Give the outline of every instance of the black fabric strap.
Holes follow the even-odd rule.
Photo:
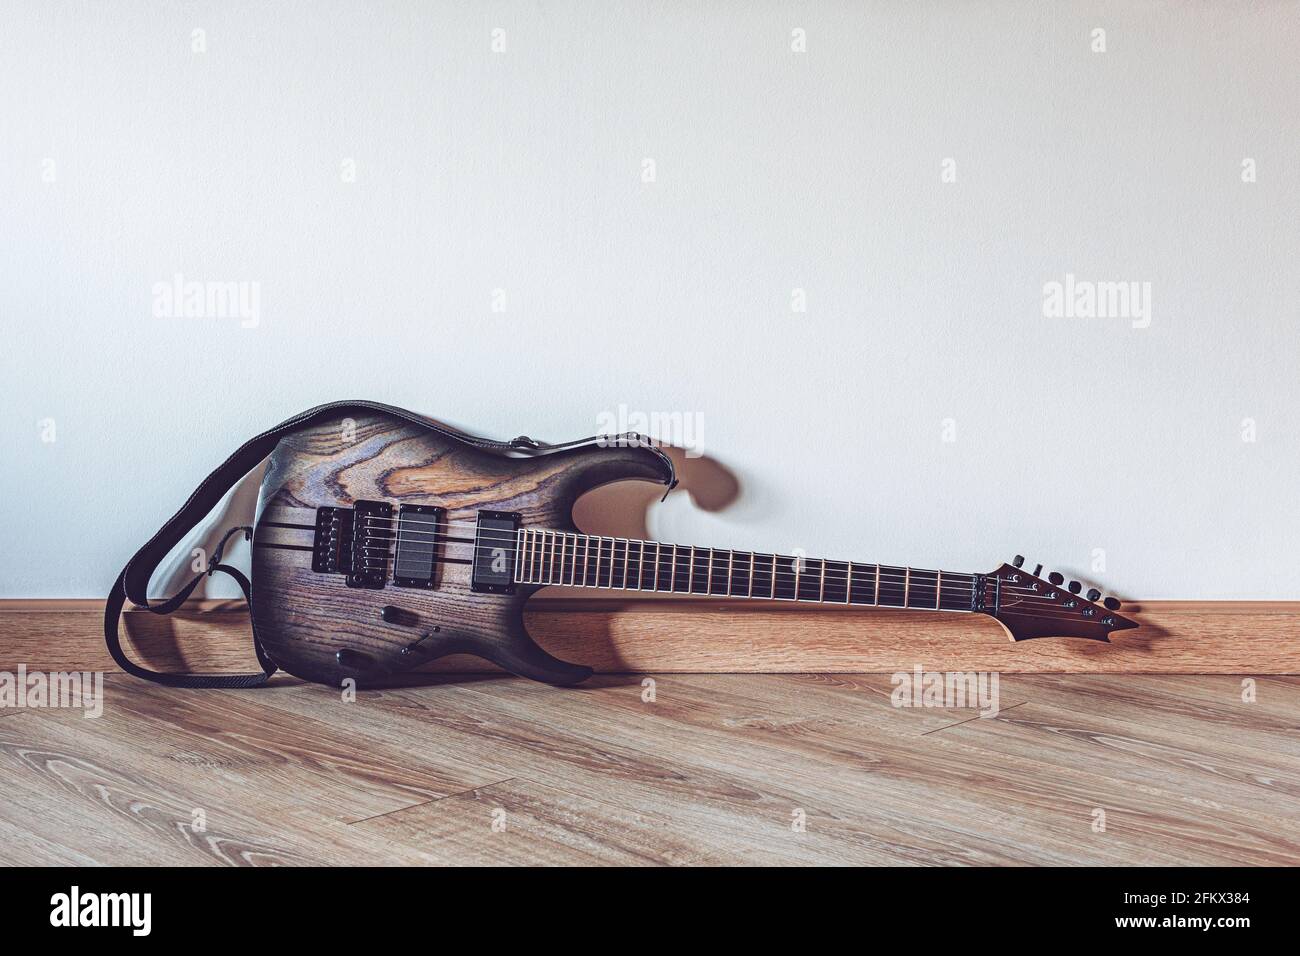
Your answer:
[[[543,454],[596,443],[645,443],[641,435],[596,436],[552,446],[523,436],[508,442],[479,438],[415,413],[380,403],[358,400],[329,403],[311,408],[248,440],[204,480],[175,515],[132,557],[115,582],[106,602],[104,623],[105,641],[114,661],[127,673],[168,686],[210,688],[243,688],[263,685],[277,669],[254,636],[254,647],[263,672],[240,674],[171,674],[150,670],[131,661],[120,646],[119,617],[128,599],[136,608],[167,615],[182,605],[203,578],[218,571],[235,578],[251,605],[251,585],[247,578],[235,568],[220,563],[222,549],[231,535],[240,530],[251,535],[251,529],[232,529],[225,535],[206,572],[200,573],[180,591],[162,603],[151,605],[147,597],[148,582],[162,560],[222,498],[236,483],[260,464],[285,435],[338,414],[373,412],[387,414],[471,446],[505,453]],[[668,492],[678,484],[671,459],[656,447],[649,446],[663,459]]]

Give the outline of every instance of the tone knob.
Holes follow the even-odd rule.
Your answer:
[[[1086,594],[1088,600],[1095,603],[1101,596],[1101,592],[1093,587]]]
[[[1078,594],[1082,587],[1081,583],[1076,580],[1071,580],[1067,586],[1070,593]]]
[[[1048,578],[1049,582],[1055,586],[1060,586],[1064,580],[1063,574],[1054,571],[1049,574]]]
[[[1021,555],[1016,555],[1013,559],[1012,565],[1019,569],[1023,565],[1025,558]]]
[[[1106,597],[1103,603],[1106,608],[1110,610],[1118,610],[1121,606],[1121,602],[1117,599],[1113,597]]]
[[[365,671],[370,670],[374,665],[374,661],[370,656],[347,648],[336,651],[336,661],[340,666],[350,670]]]

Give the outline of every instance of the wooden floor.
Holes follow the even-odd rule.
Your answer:
[[[588,689],[562,691],[511,678],[461,677],[417,689],[364,693],[346,703],[335,690],[289,682],[253,691],[173,691],[118,675],[108,677],[103,717],[88,720],[74,710],[0,710],[0,862],[7,864],[567,864],[1296,864],[1300,856],[1300,677],[1259,678],[1255,703],[1244,703],[1236,676],[1001,676],[999,715],[982,719],[972,710],[894,708],[889,676],[759,675],[668,675],[657,679],[650,703],[638,677],[601,677]]]

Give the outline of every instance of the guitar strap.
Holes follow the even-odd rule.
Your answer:
[[[106,601],[104,624],[105,642],[114,661],[128,674],[168,686],[200,688],[247,688],[263,685],[278,670],[253,633],[254,647],[262,671],[258,673],[228,674],[170,673],[153,671],[128,659],[121,645],[119,629],[121,612],[128,599],[135,608],[166,616],[179,608],[204,578],[218,571],[235,578],[251,607],[251,583],[241,571],[220,562],[227,540],[240,532],[251,539],[252,527],[237,527],[226,532],[205,571],[198,574],[176,594],[160,603],[150,604],[147,595],[149,581],[160,562],[221,500],[229,490],[270,455],[283,436],[327,418],[347,413],[381,412],[470,446],[506,454],[542,455],[600,443],[644,443],[663,459],[668,477],[666,495],[678,484],[671,458],[634,431],[614,436],[595,436],[558,444],[541,443],[523,435],[507,442],[476,437],[418,414],[380,403],[359,400],[328,403],[307,410],[248,440],[201,482],[182,507],[134,555],[117,578]]]

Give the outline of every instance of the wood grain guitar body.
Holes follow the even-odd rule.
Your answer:
[[[505,516],[519,526],[577,533],[571,513],[576,498],[596,486],[626,478],[671,483],[673,466],[659,450],[640,444],[589,445],[524,457],[478,447],[393,416],[378,414],[322,420],[282,438],[272,455],[262,485],[254,536],[252,616],[256,638],[278,666],[299,677],[334,685],[349,677],[364,687],[409,681],[400,676],[429,660],[456,652],[478,655],[518,675],[558,685],[572,685],[590,676],[590,668],[553,658],[534,642],[523,625],[523,605],[543,584],[518,582],[516,537],[484,522],[484,516]],[[429,570],[404,586],[395,583],[402,570],[399,536],[425,544],[411,549],[409,559]],[[475,566],[487,537],[504,546],[505,577]],[[363,506],[379,511],[368,552],[358,543],[331,538],[338,530],[361,535]],[[347,560],[349,545],[361,556],[352,572],[321,566],[341,554]],[[377,571],[368,582],[358,583],[361,557],[375,555]]]

